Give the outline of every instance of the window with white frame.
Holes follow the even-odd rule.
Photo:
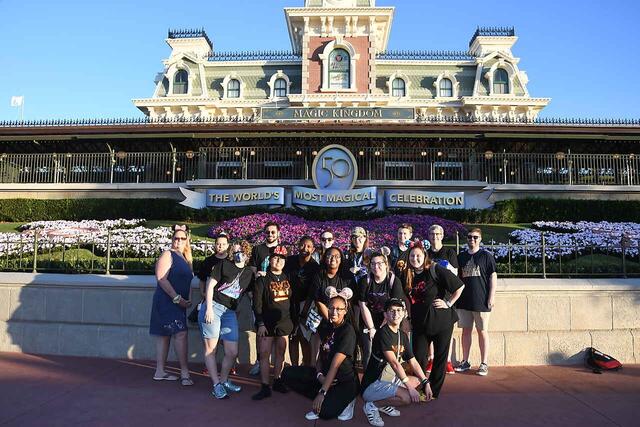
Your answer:
[[[188,74],[186,70],[180,69],[182,70],[178,70],[174,76],[173,87],[173,94],[179,95],[188,93]]]
[[[240,98],[240,81],[236,79],[230,79],[227,85],[227,97],[230,98]]]
[[[493,84],[493,94],[510,94],[509,87],[509,77],[507,71],[501,68],[497,68],[494,73]]]
[[[406,84],[403,78],[395,78],[392,83],[392,96],[395,97],[405,97],[406,95]]]
[[[283,78],[277,78],[274,83],[274,96],[280,98],[288,97],[287,96],[287,81]]]
[[[329,89],[349,89],[351,86],[350,76],[351,72],[351,59],[349,54],[346,50],[339,48],[332,50],[329,56]]]
[[[439,97],[453,97],[453,85],[451,80],[447,78],[444,78],[440,81],[439,86]]]

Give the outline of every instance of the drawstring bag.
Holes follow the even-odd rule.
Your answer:
[[[585,359],[585,363],[587,367],[593,371],[593,373],[600,374],[602,373],[602,371],[616,370],[622,369],[622,364],[616,359],[609,355],[603,353],[592,347],[586,349]]]

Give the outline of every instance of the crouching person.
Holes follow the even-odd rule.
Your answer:
[[[400,412],[394,407],[420,402],[421,398],[419,389],[424,392],[424,400],[428,401],[432,399],[432,393],[430,385],[420,365],[414,357],[409,339],[406,333],[399,329],[406,312],[404,300],[396,298],[392,298],[386,301],[384,315],[387,323],[379,329],[373,339],[372,348],[372,355],[367,366],[363,379],[362,387],[365,404],[363,410],[370,424],[379,427],[384,426],[384,422],[381,418],[380,413],[394,417],[400,416]],[[415,376],[408,375],[401,364],[407,362]]]
[[[328,308],[329,327],[323,332],[319,356],[316,368],[305,366],[293,366],[285,368],[283,372],[283,380],[289,388],[313,400],[312,411],[308,412],[305,417],[309,420],[337,418],[343,422],[352,418],[359,387],[358,377],[354,367],[354,356],[356,344],[356,334],[351,322],[346,320],[346,316],[349,311],[348,301],[353,295],[351,288],[344,288],[338,292],[334,286],[326,287],[326,293],[329,299]]]

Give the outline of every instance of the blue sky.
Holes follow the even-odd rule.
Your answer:
[[[164,41],[168,28],[205,28],[217,51],[242,50],[291,49],[282,9],[287,6],[301,6],[304,0],[215,0],[182,2],[161,0],[109,0],[101,2],[73,0],[0,0],[0,27],[3,31],[0,41],[0,120],[18,119],[18,109],[9,107],[11,95],[25,95],[25,119],[115,117],[137,117],[142,114],[131,104],[131,99],[152,96],[154,75],[162,69],[161,61],[169,55],[169,48]],[[640,70],[640,56],[637,52],[637,44],[640,40],[639,7],[637,0],[614,0],[607,2],[592,0],[549,0],[510,2],[492,0],[443,2],[424,0],[378,0],[377,4],[396,8],[389,49],[432,49],[465,50],[476,26],[515,26],[519,39],[513,50],[530,79],[529,88],[531,96],[552,97],[552,102],[541,114],[547,117],[610,117],[640,118],[640,77],[634,73]]]

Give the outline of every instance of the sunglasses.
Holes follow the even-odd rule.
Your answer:
[[[482,236],[472,235],[468,235],[467,238],[469,240],[479,240],[481,237]]]
[[[173,240],[176,241],[185,241],[188,239],[185,237],[174,237]]]

